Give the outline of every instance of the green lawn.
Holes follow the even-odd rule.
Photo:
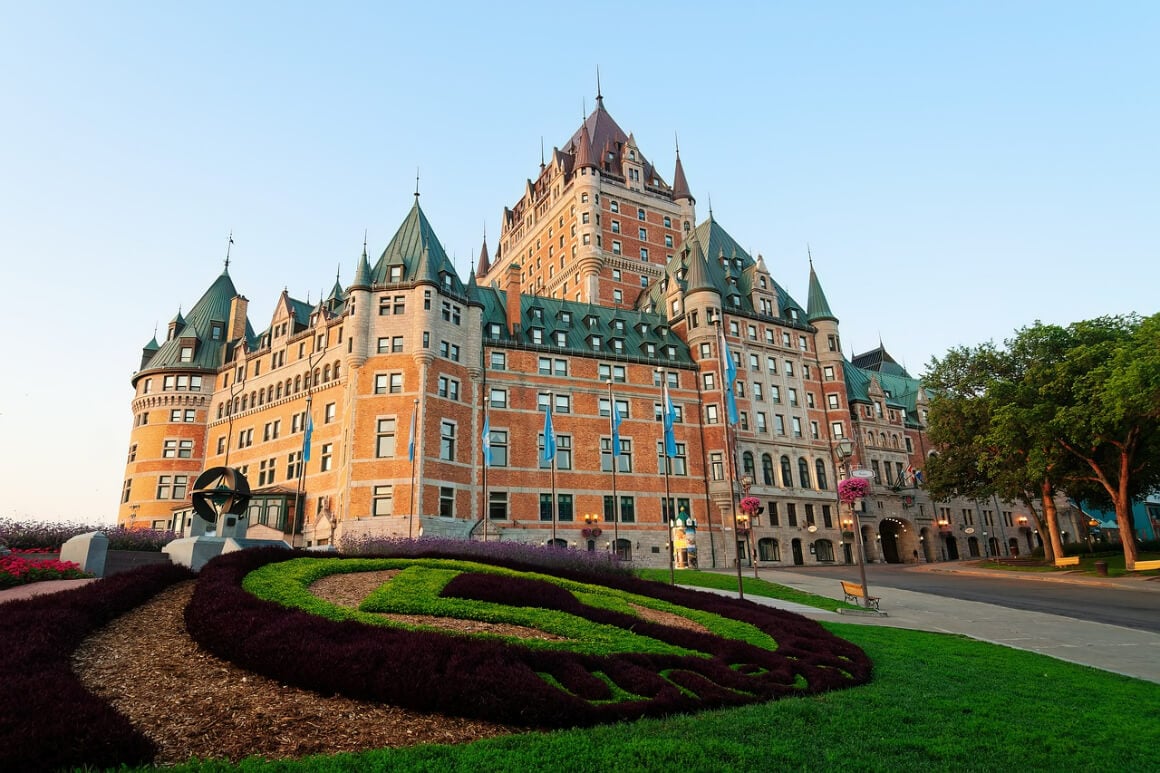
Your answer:
[[[864,771],[931,770],[964,771],[1155,770],[1160,762],[1160,685],[956,636],[835,622],[825,627],[862,647],[875,663],[874,681],[869,685],[805,699],[787,699],[763,705],[578,730],[527,734],[457,746],[429,746],[312,758],[294,762],[249,761],[236,767],[212,762],[178,767],[173,770],[462,771],[680,771],[837,770]],[[746,593],[769,585],[780,599],[787,589],[747,578]],[[703,578],[722,577],[735,583],[736,577],[695,573]]]
[[[1093,576],[1098,576],[1095,565],[1096,561],[1105,561],[1108,565],[1108,577],[1114,577],[1132,575],[1155,576],[1160,575],[1160,571],[1154,570],[1139,572],[1126,572],[1124,557],[1122,553],[1091,556],[1081,556],[1079,566],[1057,568],[1050,564],[1034,566],[1009,566],[987,561],[980,562],[980,566],[984,568],[1020,572],[1074,572],[1078,571]],[[1160,553],[1150,552],[1140,552],[1137,557],[1137,561],[1154,560],[1160,559]]]
[[[841,608],[860,609],[860,607],[827,597],[808,593],[743,574],[743,587],[746,595],[769,597],[826,610],[835,610]],[[737,592],[737,578],[735,574],[730,574],[692,570],[674,570],[676,584],[725,590]],[[640,569],[635,572],[642,578],[664,583],[670,583],[669,569]]]

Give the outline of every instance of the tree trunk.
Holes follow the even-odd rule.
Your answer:
[[[1137,558],[1137,547],[1134,537],[1134,531],[1132,519],[1132,503],[1128,491],[1128,485],[1130,465],[1129,454],[1122,452],[1120,456],[1120,472],[1117,489],[1113,498],[1116,514],[1116,519],[1120,532],[1126,571],[1134,571]]]
[[[1042,483],[1042,499],[1044,518],[1046,522],[1049,539],[1045,544],[1050,544],[1053,555],[1052,562],[1064,556],[1062,543],[1058,523],[1058,517],[1054,499],[1054,489],[1049,479],[1045,479]]]

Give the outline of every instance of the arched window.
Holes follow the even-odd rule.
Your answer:
[[[258,405],[258,395],[256,391],[252,391],[250,395],[250,402],[251,406],[256,408]]]
[[[888,447],[887,442],[886,433],[880,433],[880,446],[884,448]]]
[[[804,458],[799,458],[798,463],[798,469],[800,485],[804,488],[811,488],[810,475],[808,461]]]
[[[300,391],[302,378],[300,374],[294,378],[294,392],[297,393]]]
[[[333,378],[337,381],[340,377],[340,361],[335,361],[333,368]]]
[[[326,364],[323,369],[322,381],[325,383],[329,382],[331,369],[329,364]]]
[[[224,403],[219,403],[217,407],[217,418],[219,419],[223,418],[224,408]]]
[[[241,410],[245,411],[248,409],[249,401],[249,395],[243,395],[241,402]]]
[[[763,454],[762,459],[763,473],[763,477],[765,485],[774,485],[774,470],[772,458],[769,454]]]
[[[764,561],[780,561],[780,547],[777,539],[765,537],[758,540],[758,550],[759,560]]]
[[[828,488],[825,462],[821,459],[817,459],[815,466],[815,476],[817,483],[818,490],[824,490]]]
[[[793,488],[792,470],[789,457],[783,455],[780,460],[782,483],[783,487],[788,488]]]
[[[283,392],[283,386],[280,381],[276,386],[276,399],[281,399]]]
[[[743,474],[755,479],[756,479],[754,463],[754,457],[752,453],[748,451],[743,453],[742,460]]]
[[[867,445],[871,446],[875,445],[875,433],[871,430],[867,430]]]
[[[815,556],[817,561],[822,562],[830,562],[834,561],[834,553],[832,541],[827,539],[820,539],[815,542]]]

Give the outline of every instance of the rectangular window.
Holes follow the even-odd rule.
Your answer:
[[[442,420],[440,424],[440,458],[447,461],[455,461],[456,425],[453,421]]]
[[[632,472],[632,462],[631,439],[620,438],[620,447],[618,457],[618,472]],[[601,471],[610,472],[612,468],[612,460],[611,437],[600,438],[601,462]]]
[[[492,351],[489,356],[490,366],[492,370],[502,371],[506,370],[506,353]]]
[[[502,520],[508,520],[509,514],[508,492],[504,491],[490,491],[488,497],[488,518],[493,521]]]
[[[677,475],[684,476],[688,474],[686,452],[686,444],[682,443],[676,443],[676,456],[668,459],[670,467],[670,475]],[[660,474],[664,474],[666,458],[663,440],[657,442],[658,470]],[[720,458],[720,453],[716,455]]]
[[[454,518],[454,489],[450,487],[441,486],[439,490],[439,517]]]
[[[787,503],[786,505],[788,526],[795,529],[798,525],[796,505],[795,503]]]
[[[502,388],[495,387],[490,388],[489,397],[490,408],[506,408],[508,396],[507,390]]]
[[[573,495],[569,494],[558,494],[558,498],[557,517],[560,522],[570,522],[574,520]]]
[[[332,467],[333,445],[332,443],[322,444],[322,450],[320,464],[320,471],[329,471]]]
[[[504,467],[508,466],[508,431],[504,430],[490,429],[490,443],[491,461],[490,463],[492,467]]]
[[[768,501],[766,510],[769,520],[769,526],[774,527],[780,527],[780,516],[778,508],[778,502],[771,500]]]
[[[705,424],[715,424],[719,422],[718,408],[716,404],[707,404],[705,407]]]
[[[324,423],[333,423],[336,417],[336,403],[327,403],[324,410]],[[278,422],[274,422],[276,426],[275,431],[277,431]]]
[[[438,396],[449,400],[458,401],[460,392],[460,382],[445,376],[439,376],[437,384],[438,384],[437,391]]]
[[[393,485],[377,485],[373,487],[372,516],[389,516],[393,514]]]
[[[553,521],[553,516],[552,495],[549,493],[540,493],[539,498],[539,512],[541,521]]]
[[[396,418],[381,418],[377,420],[376,437],[376,458],[387,458],[394,457],[396,452]]]

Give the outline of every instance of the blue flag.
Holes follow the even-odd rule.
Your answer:
[[[417,406],[413,409],[410,431],[410,436],[408,448],[408,460],[414,462],[415,443],[416,425],[416,421],[418,410]]]
[[[615,471],[620,453],[620,437],[619,428],[622,422],[622,418],[617,408],[615,400],[612,400],[611,413],[611,431],[612,439],[611,446],[613,471]]]
[[[490,467],[492,463],[492,456],[490,434],[490,421],[489,416],[485,415],[482,433],[483,460],[486,467]]]
[[[556,453],[556,441],[553,428],[551,406],[548,405],[545,412],[545,418],[543,431],[544,439],[544,444],[541,457],[542,461],[547,462],[553,461]]]
[[[738,410],[736,404],[734,389],[737,374],[735,364],[730,354],[724,332],[723,327],[720,331],[720,351],[724,366],[725,381],[724,388],[728,420],[730,424],[738,424]]]
[[[663,397],[662,412],[664,435],[664,447],[666,456],[672,458],[677,456],[677,448],[673,429],[675,420],[675,409],[671,400],[666,379],[663,388]]]
[[[313,428],[313,423],[311,414],[308,411],[306,418],[306,422],[304,439],[303,458],[305,462],[309,462],[311,455],[311,443]]]

